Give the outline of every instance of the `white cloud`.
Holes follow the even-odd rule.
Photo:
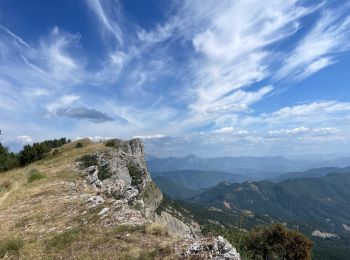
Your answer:
[[[297,80],[301,80],[326,67],[336,62],[334,61],[335,54],[350,50],[350,16],[342,17],[344,14],[344,10],[336,10],[334,11],[325,11],[312,30],[308,32],[304,38],[300,41],[296,47],[285,60],[281,68],[277,73],[275,78],[280,79],[287,77],[291,77]]]
[[[20,37],[12,32],[12,31],[0,24],[0,29],[4,30],[5,32],[18,42],[22,45],[26,47],[29,47],[30,48],[29,44]]]
[[[20,135],[22,136],[17,136],[14,140],[14,142],[24,145],[25,144],[30,144],[34,142],[33,138],[27,135]]]
[[[117,9],[121,7],[115,5],[119,3],[117,1],[113,1],[113,4],[109,1],[92,0],[88,0],[87,2],[89,6],[95,13],[99,21],[108,32],[114,36],[117,41],[121,44],[123,44],[123,36],[122,31],[120,27],[107,13],[108,12],[112,13],[115,16],[120,16],[119,10]],[[103,6],[103,4],[107,5],[107,8]]]
[[[245,111],[249,110],[249,106],[260,100],[268,93],[273,90],[272,86],[261,87],[257,92],[249,92],[240,90],[236,91],[229,95],[220,99],[219,101],[213,102],[207,112],[220,113],[236,112]]]
[[[155,134],[153,135],[143,135],[133,136],[133,138],[148,139],[159,139],[167,137],[166,135],[160,134]]]
[[[256,1],[226,1],[219,4],[215,1],[198,2],[194,1],[187,5],[200,21],[199,30],[193,37],[193,45],[195,49],[202,57],[194,67],[196,78],[194,82],[196,101],[189,106],[193,111],[201,113],[211,108],[212,103],[219,102],[233,91],[250,85],[266,78],[270,75],[269,65],[275,61],[274,53],[269,50],[269,46],[295,33],[299,27],[298,19],[312,11],[298,5],[295,0],[281,1]],[[247,109],[247,104],[238,106],[233,104],[234,109]],[[272,91],[265,88],[260,91]],[[202,17],[203,13],[207,13],[207,16]]]
[[[47,109],[50,114],[54,114],[56,113],[58,109],[67,107],[80,99],[80,96],[74,95],[66,95],[61,97],[54,102],[46,106]]]
[[[281,136],[288,135],[286,136],[293,135],[298,135],[306,133],[310,131],[310,129],[306,127],[302,126],[300,127],[299,127],[291,129],[286,129],[272,130],[268,131],[268,134],[271,136]]]

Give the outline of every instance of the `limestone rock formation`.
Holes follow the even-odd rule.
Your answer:
[[[80,174],[85,177],[87,182],[91,185],[95,187],[97,194],[113,198],[133,206],[137,206],[146,218],[153,219],[157,207],[162,200],[162,194],[153,182],[147,169],[144,157],[144,149],[142,141],[138,139],[134,139],[130,141],[124,141],[117,139],[109,141],[110,146],[104,150],[95,152],[89,155],[84,156],[77,164]]]

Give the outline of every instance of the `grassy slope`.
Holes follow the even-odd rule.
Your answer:
[[[171,255],[170,244],[174,242],[171,236],[154,234],[144,227],[140,226],[135,228],[120,226],[108,227],[103,225],[98,214],[102,208],[89,209],[86,205],[87,199],[96,194],[91,186],[85,184],[81,179],[72,169],[72,163],[82,155],[101,149],[106,149],[103,144],[93,144],[87,140],[82,140],[83,148],[74,148],[75,143],[68,144],[61,148],[59,153],[25,167],[0,174],[0,258],[4,256],[25,259],[140,259],[153,259],[154,256]],[[28,183],[28,173],[35,168],[43,177]],[[114,202],[107,199],[105,207]]]

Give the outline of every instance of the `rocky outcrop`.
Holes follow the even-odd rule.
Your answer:
[[[138,139],[134,139],[130,141],[124,141],[117,139],[107,141],[106,148],[96,151],[91,154],[81,157],[77,163],[76,167],[80,174],[85,178],[86,182],[94,187],[96,191],[96,195],[88,199],[87,204],[89,208],[95,208],[99,207],[100,211],[98,215],[102,222],[106,225],[142,225],[148,222],[154,222],[167,227],[170,234],[184,238],[177,246],[178,257],[185,258],[199,257],[199,259],[229,259],[238,260],[240,258],[234,247],[221,237],[213,238],[202,238],[200,234],[200,226],[192,220],[187,218],[180,212],[170,206],[164,206],[162,193],[151,179],[144,157],[144,149],[142,141]],[[109,202],[108,206],[104,203],[108,200]]]
[[[217,237],[209,237],[198,239],[191,239],[191,238],[183,240],[178,244],[177,244],[175,249],[177,253],[180,258],[191,259],[204,259],[227,260],[241,260],[240,255],[234,247],[226,240],[223,237],[219,236]]]
[[[144,160],[144,149],[142,141],[138,139],[134,139],[130,141],[124,141],[117,139],[108,141],[110,148],[101,151],[97,151],[89,155],[83,156],[78,163],[78,167],[82,176],[84,176],[89,184],[95,187],[98,194],[113,197],[117,200],[123,200],[129,204],[138,205],[148,216],[153,215],[157,206],[156,202],[160,203],[162,196],[161,192],[152,191],[154,196],[159,196],[155,198],[143,200],[144,193],[149,196],[148,192],[149,186],[154,186]]]

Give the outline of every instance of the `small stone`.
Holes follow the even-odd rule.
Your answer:
[[[109,211],[109,208],[103,208],[98,214],[98,215],[102,215]]]

